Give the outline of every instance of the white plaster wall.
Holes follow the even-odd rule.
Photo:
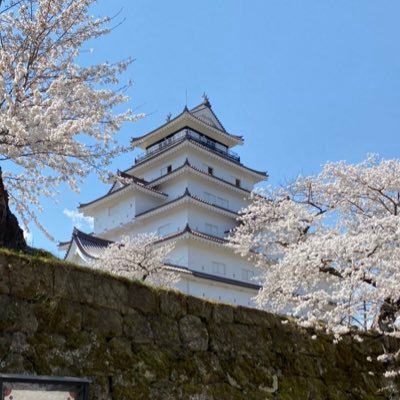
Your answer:
[[[173,249],[167,257],[166,261],[172,264],[174,264],[180,266],[188,267],[188,254],[189,248],[185,245],[184,241],[177,241],[174,248]]]
[[[224,237],[226,236],[225,232],[230,230],[234,228],[237,224],[236,220],[232,217],[221,215],[200,206],[196,207],[192,204],[188,210],[188,221],[191,228],[205,233],[212,234],[215,236]],[[217,233],[210,231],[210,225],[213,225],[217,227],[218,231]]]
[[[236,254],[230,249],[225,247],[217,246],[210,244],[202,243],[198,241],[190,240],[188,244],[189,246],[189,266],[191,269],[200,271],[211,274],[214,274],[214,263],[219,263],[225,265],[225,273],[220,275],[231,279],[247,281],[253,283],[258,283],[254,280],[250,279],[243,279],[243,270],[250,271],[256,276],[261,272],[256,268],[246,259]]]
[[[254,307],[255,305],[253,298],[257,293],[258,291],[220,283],[216,283],[204,279],[200,279],[192,276],[181,274],[181,280],[176,284],[176,288],[184,293],[198,297],[228,304],[239,305],[250,307]]]
[[[162,168],[166,167],[171,164],[173,170],[181,166],[185,161],[187,156],[186,151],[183,149],[178,151],[174,151],[167,155],[160,155],[159,158],[154,159],[133,170],[132,173],[136,176],[146,180],[151,181],[162,176]]]
[[[240,192],[225,186],[216,180],[209,180],[205,177],[196,175],[190,172],[179,175],[159,185],[158,186],[158,190],[168,194],[168,199],[165,201],[170,201],[182,195],[187,187],[191,193],[207,201],[204,192],[212,194],[216,197],[216,204],[218,201],[218,197],[228,200],[229,204],[227,208],[233,211],[237,211],[248,205],[248,200],[244,199],[248,196],[245,192]]]
[[[158,186],[158,190],[159,190],[167,194],[168,194],[168,200],[166,201],[170,201],[178,197],[182,196],[186,189],[188,185],[188,178],[186,174],[182,174],[166,182],[159,185]]]
[[[162,236],[176,232],[184,229],[187,223],[193,229],[216,236],[223,237],[227,236],[225,232],[234,228],[237,224],[236,220],[232,217],[221,215],[206,208],[192,204],[184,203],[185,204],[166,210],[162,211],[152,216],[146,217],[140,217],[136,219],[132,225],[128,227],[130,234],[134,234],[154,232],[158,233]],[[217,232],[211,230],[216,226]],[[161,228],[160,232],[157,231]]]
[[[95,209],[90,213],[94,218],[94,235],[100,235],[118,227],[122,228],[124,225],[132,223],[136,214],[157,206],[162,204],[163,200],[152,197],[151,194],[147,195],[138,191],[134,192],[130,191],[125,196],[112,199],[100,207]]]
[[[150,217],[143,219],[137,219],[133,225],[130,230],[130,234],[136,235],[136,234],[153,232],[157,233],[160,228],[163,228],[159,235],[163,236],[174,233],[183,229],[186,225],[188,219],[186,209],[181,209],[176,208],[167,212],[160,213]]]
[[[108,230],[127,223],[133,220],[135,215],[135,195],[134,197],[131,192],[124,197],[120,197],[114,201],[110,201],[108,202],[100,208],[95,209],[91,214],[94,218],[94,234],[99,235]]]
[[[162,176],[161,168],[171,165],[173,170],[181,166],[185,161],[187,157],[191,164],[196,167],[207,172],[207,165],[213,168],[214,175],[234,184],[237,177],[241,182],[241,186],[248,190],[252,190],[254,185],[262,179],[253,175],[249,172],[242,168],[236,167],[234,163],[224,161],[221,157],[213,155],[212,149],[207,153],[194,146],[187,145],[174,150],[167,154],[161,154],[160,156],[130,171],[136,176],[150,181]]]
[[[135,215],[136,215],[143,212],[160,205],[167,201],[169,201],[168,197],[164,199],[159,199],[154,197],[150,194],[147,194],[137,191],[135,193],[135,201],[136,205],[135,210]]]
[[[219,158],[209,157],[206,154],[198,152],[192,152],[192,154],[188,157],[192,165],[206,172],[208,171],[208,166],[213,167],[213,175],[222,179],[232,184],[236,185],[236,178],[240,179],[241,183],[241,187],[247,190],[251,191],[253,187],[256,182],[249,174],[243,172],[243,170],[239,170],[235,168],[231,164],[223,163]]]
[[[246,197],[246,193],[241,193],[231,189],[227,188],[221,184],[217,181],[211,180],[206,180],[202,177],[191,175],[192,177],[188,183],[188,187],[191,193],[201,198],[206,200],[206,196],[205,193],[207,193],[220,197],[227,199],[229,202],[229,209],[236,212],[248,205],[248,200],[244,197]]]

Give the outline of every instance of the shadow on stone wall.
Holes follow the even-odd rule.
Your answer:
[[[376,356],[382,353],[382,338],[367,336],[362,344],[346,338],[335,346],[330,336],[318,334],[317,339],[313,340],[313,332],[300,329],[291,323],[283,324],[281,317],[251,309],[215,304],[173,292],[156,289],[61,262],[21,256],[3,251],[0,256],[0,371],[4,373],[21,373],[86,377],[92,379],[91,399],[101,400],[160,399],[255,399],[314,399],[390,399],[388,393],[378,390],[389,383],[382,378],[382,365],[376,361]]]

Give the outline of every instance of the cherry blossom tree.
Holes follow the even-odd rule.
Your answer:
[[[118,242],[113,243],[107,247],[103,254],[93,263],[92,267],[96,269],[103,270],[111,273],[117,275],[146,282],[156,286],[171,287],[179,280],[179,275],[165,265],[168,255],[174,247],[174,244],[161,243],[156,234],[142,234],[135,236],[126,236]]]
[[[109,33],[111,18],[94,18],[89,11],[97,0],[0,0],[0,161],[10,201],[26,226],[32,220],[41,226],[37,218],[37,211],[41,211],[40,196],[54,196],[57,186],[64,184],[77,191],[78,185],[87,174],[95,170],[104,180],[108,176],[107,167],[114,156],[123,150],[116,142],[115,135],[122,123],[136,118],[130,111],[115,113],[114,108],[128,99],[124,93],[127,85],[119,85],[118,76],[131,64],[131,58],[114,64],[106,63],[84,66],[80,65],[85,43]]]
[[[253,195],[253,201],[239,217],[240,223],[230,240],[230,245],[241,255],[251,259],[261,270],[262,288],[256,298],[258,306],[280,313],[292,314],[300,323],[326,329],[338,335],[354,330],[363,331],[374,329],[398,337],[396,322],[400,307],[400,160],[382,160],[375,156],[371,156],[360,164],[353,165],[342,162],[326,164],[320,174],[314,177],[300,177],[287,187]]]

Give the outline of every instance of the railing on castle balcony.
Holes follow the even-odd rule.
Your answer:
[[[141,162],[147,159],[169,147],[173,145],[186,139],[189,139],[199,143],[206,147],[223,156],[236,162],[240,162],[240,156],[236,153],[228,149],[214,141],[206,137],[200,135],[196,132],[192,131],[188,129],[186,129],[177,133],[173,136],[159,143],[148,148],[145,153],[141,154],[135,158],[135,163]]]

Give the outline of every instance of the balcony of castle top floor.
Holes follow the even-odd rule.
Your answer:
[[[184,129],[161,141],[147,148],[146,151],[135,158],[135,164],[140,163],[177,144],[185,140],[189,140],[199,144],[222,156],[235,162],[240,163],[240,158],[238,154],[230,150],[225,146],[208,137],[190,129]]]

